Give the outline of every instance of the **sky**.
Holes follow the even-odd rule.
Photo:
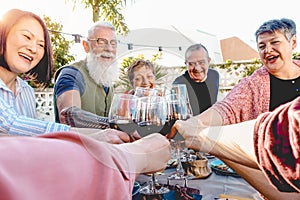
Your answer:
[[[282,1],[266,0],[253,0],[249,1],[239,0],[143,0],[127,0],[127,5],[123,12],[125,17],[125,21],[131,30],[142,28],[163,28],[171,25],[176,27],[185,28],[194,28],[213,35],[220,39],[236,36],[238,37],[253,47],[255,47],[255,39],[254,34],[257,28],[264,22],[271,19],[289,18],[295,20],[297,27],[299,33],[300,21],[300,12],[296,0],[286,0]],[[39,15],[45,15],[50,16],[53,21],[63,24],[63,31],[67,33],[73,33],[85,36],[87,30],[92,23],[92,14],[90,9],[85,9],[79,4],[75,5],[75,10],[71,1],[59,0],[0,0],[0,15],[11,8],[17,8],[31,11]],[[300,52],[300,43],[296,50]]]

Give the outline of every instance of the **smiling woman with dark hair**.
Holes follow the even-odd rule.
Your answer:
[[[19,74],[28,73],[38,83],[43,86],[47,86],[52,78],[53,62],[50,38],[48,31],[44,23],[40,17],[31,12],[14,9],[9,11],[5,14],[0,22],[0,112],[0,133],[15,135],[24,135],[29,136],[51,132],[60,131],[66,131],[73,130],[107,142],[120,143],[130,141],[126,133],[110,129],[103,132],[96,129],[73,129],[67,125],[51,122],[42,121],[36,119],[36,107],[34,91],[32,87],[19,77]]]
[[[5,53],[7,49],[7,43],[6,39],[14,25],[20,21],[20,19],[29,17],[35,19],[42,28],[44,35],[40,39],[41,44],[39,44],[41,48],[44,52],[42,57],[38,63],[30,68],[28,68],[28,71],[25,70],[19,73],[27,73],[39,84],[45,87],[47,87],[49,84],[53,74],[54,65],[53,64],[53,55],[51,43],[48,30],[44,23],[40,17],[30,12],[22,11],[17,9],[13,9],[5,14],[0,22],[0,66],[7,69],[7,70],[12,71],[11,67],[7,63],[7,61],[5,57]],[[19,55],[24,57],[24,59],[28,59],[29,61],[34,62],[33,58],[28,57],[20,52],[19,51]],[[30,32],[29,35],[23,35],[29,40]]]

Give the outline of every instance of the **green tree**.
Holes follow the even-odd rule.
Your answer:
[[[93,17],[93,22],[95,22],[101,19],[102,20],[111,22],[115,27],[118,33],[124,34],[128,34],[129,30],[126,23],[125,24],[125,19],[122,13],[121,14],[122,9],[126,6],[127,1],[125,0],[65,0],[65,2],[72,1],[73,1],[73,9],[77,5],[75,4],[80,3],[86,7],[84,8],[90,8],[92,9]]]
[[[50,33],[52,44],[54,56],[55,71],[62,66],[63,66],[75,60],[75,57],[69,53],[71,45],[75,42],[73,41],[68,41],[61,32],[63,27],[62,25],[56,22],[52,22],[49,16],[43,16],[43,19]]]

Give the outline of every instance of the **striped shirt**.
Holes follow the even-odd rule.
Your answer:
[[[69,126],[52,122],[47,122],[35,119],[36,118],[36,114],[34,90],[24,81],[17,76],[16,93],[16,97],[12,92],[0,78],[0,133],[10,134],[15,135],[23,135],[30,136],[44,133],[60,131],[67,131],[71,128]]]

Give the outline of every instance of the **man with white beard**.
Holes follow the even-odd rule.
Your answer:
[[[88,32],[87,40],[84,40],[82,44],[87,55],[86,59],[63,67],[58,70],[55,75],[54,100],[54,109],[56,121],[58,122],[67,124],[73,127],[100,128],[108,128],[109,126],[107,118],[114,92],[113,83],[119,76],[119,70],[115,60],[116,56],[117,40],[116,41],[115,29],[110,23],[104,22],[98,22],[91,27]]]

